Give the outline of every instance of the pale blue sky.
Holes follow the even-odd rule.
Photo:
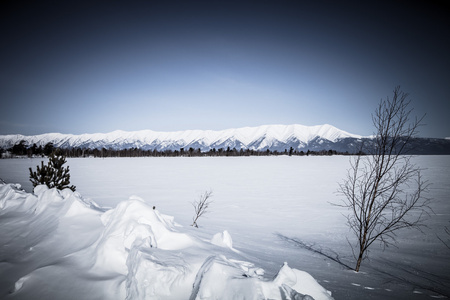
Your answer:
[[[74,134],[147,129],[162,131],[197,129],[215,130],[267,124],[287,124],[318,125],[328,123],[348,132],[364,135],[372,135],[371,115],[380,99],[390,95],[397,84],[409,93],[416,115],[427,114],[420,136],[437,137],[450,136],[450,58],[448,10],[436,3],[419,6],[403,2],[377,2],[371,5],[354,2],[339,5],[328,1],[256,2],[207,2],[189,1],[155,5],[144,2],[97,4],[65,1],[61,3],[18,4],[1,8],[0,91],[1,107],[0,134],[34,134],[57,132]]]

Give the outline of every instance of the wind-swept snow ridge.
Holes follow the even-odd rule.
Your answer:
[[[231,236],[226,231],[213,237],[214,243],[196,237],[188,232],[196,232],[176,224],[172,217],[161,214],[136,195],[107,212],[91,209],[89,204],[79,194],[68,189],[61,191],[43,186],[36,187],[33,194],[24,193],[19,186],[0,182],[0,225],[2,229],[0,259],[4,268],[0,268],[0,298],[8,296],[13,298],[34,299],[182,299],[333,299],[330,294],[307,273],[291,268],[285,263],[274,279],[263,278],[265,271],[242,259],[241,252],[232,250]]]
[[[103,148],[122,149],[135,147],[147,150],[151,149],[162,150],[175,150],[192,148],[207,151],[214,148],[228,148],[262,150],[268,149],[275,150],[283,150],[291,146],[298,149],[317,139],[321,139],[332,142],[345,138],[360,138],[360,136],[348,133],[330,125],[306,126],[296,124],[294,125],[265,125],[257,127],[248,127],[218,131],[206,130],[192,130],[169,132],[159,132],[147,130],[128,132],[120,130],[108,133],[87,134],[77,135],[53,133],[32,136],[14,135],[6,135],[0,136],[0,147],[9,148],[23,140],[29,145],[43,146],[51,141],[56,147],[69,148],[79,147],[84,148]]]

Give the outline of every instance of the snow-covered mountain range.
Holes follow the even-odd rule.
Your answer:
[[[31,136],[17,135],[0,135],[0,148],[9,148],[23,140],[29,145],[43,146],[48,143],[53,143],[55,147],[68,148],[101,148],[122,149],[135,147],[146,150],[150,149],[165,150],[177,150],[181,148],[200,148],[203,152],[215,148],[228,148],[262,150],[283,150],[292,147],[296,149],[306,148],[311,144],[322,144],[335,143],[345,138],[353,138],[358,139],[362,137],[349,133],[327,124],[315,126],[296,125],[266,125],[255,127],[248,127],[218,131],[206,130],[192,130],[169,132],[160,132],[148,130],[136,131],[116,131],[108,133],[84,134],[79,135],[52,133]]]
[[[159,132],[150,130],[132,131],[123,131],[119,130],[108,133],[84,134],[79,135],[55,133],[51,133],[31,136],[17,135],[0,135],[0,148],[7,149],[23,140],[28,147],[32,145],[43,146],[51,142],[55,147],[66,148],[82,148],[99,149],[103,148],[117,150],[133,148],[139,148],[145,150],[151,150],[155,149],[159,151],[186,149],[192,148],[207,152],[211,149],[229,148],[259,150],[283,151],[292,148],[299,151],[316,151],[333,149],[337,151],[354,153],[358,151],[362,140],[366,140],[366,145],[370,145],[371,138],[349,133],[327,124],[314,126],[295,125],[268,125],[230,129],[217,131],[209,130],[192,130],[169,132]],[[440,139],[430,139],[418,138],[413,141],[417,154],[450,154],[450,140]]]

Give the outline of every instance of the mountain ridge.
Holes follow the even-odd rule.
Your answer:
[[[49,143],[61,148],[107,149],[120,150],[132,148],[138,148],[144,150],[155,150],[160,151],[186,149],[199,149],[203,152],[220,148],[281,151],[292,148],[299,151],[306,151],[335,150],[339,152],[355,153],[359,151],[362,142],[369,147],[374,144],[371,136],[361,136],[344,131],[328,124],[309,126],[297,124],[290,125],[264,125],[253,127],[234,128],[222,130],[192,130],[165,132],[149,130],[129,131],[117,130],[107,133],[80,134],[80,135],[56,133],[50,133],[30,136],[20,135],[0,135],[0,148],[6,149],[10,148],[24,140],[27,147],[35,144],[42,147]],[[411,141],[415,154],[450,154],[450,140],[446,139],[424,138],[416,138]]]
[[[167,132],[150,130],[128,131],[118,130],[107,133],[80,134],[80,135],[56,133],[49,133],[29,136],[21,135],[0,135],[0,147],[9,148],[23,140],[29,145],[43,146],[51,141],[56,147],[73,148],[77,147],[94,148],[106,148],[121,149],[133,147],[146,149],[153,148],[160,150],[174,150],[184,147],[200,148],[204,150],[216,147],[232,146],[238,148],[246,148],[258,150],[271,146],[278,142],[286,143],[290,139],[296,139],[305,145],[314,138],[319,137],[333,142],[340,138],[348,137],[361,138],[361,136],[349,133],[328,124],[312,126],[294,125],[263,125],[255,127],[246,127],[221,130],[191,130]]]

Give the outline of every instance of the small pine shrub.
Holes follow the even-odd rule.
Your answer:
[[[30,180],[35,188],[39,184],[44,184],[51,188],[56,188],[60,190],[67,188],[71,189],[73,192],[77,189],[74,185],[69,186],[70,180],[69,168],[68,166],[64,168],[63,166],[66,162],[66,157],[62,155],[60,151],[56,150],[50,154],[48,163],[46,166],[42,160],[41,162],[41,167],[37,166],[37,171],[33,172],[32,168],[29,168],[30,174]]]

